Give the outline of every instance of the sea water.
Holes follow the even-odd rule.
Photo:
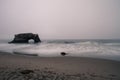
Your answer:
[[[66,56],[79,57],[87,57],[98,58],[105,59],[116,60],[120,61],[120,40],[109,40],[111,39],[107,40],[101,39],[102,40],[98,39],[90,39],[92,40],[88,39],[83,39],[81,40],[44,40],[40,43],[34,44],[35,43],[21,44],[8,44],[9,40],[0,40],[0,52],[3,52],[13,54],[18,53],[23,55],[25,54],[30,55],[34,55],[34,54],[41,57],[60,57],[63,56],[59,53],[63,52],[67,53]]]

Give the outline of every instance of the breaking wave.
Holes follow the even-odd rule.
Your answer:
[[[60,41],[62,42],[58,41],[59,42],[55,41],[43,41],[42,43],[36,44],[15,44],[1,43],[0,46],[0,51],[3,52],[7,52],[13,54],[11,53],[18,54],[29,55],[33,56],[48,57],[56,57],[61,56],[60,53],[63,52],[67,53],[66,57],[67,56],[80,57],[89,57],[106,59],[119,60],[120,62],[120,43],[118,42],[110,42],[106,43],[108,42],[92,41]]]

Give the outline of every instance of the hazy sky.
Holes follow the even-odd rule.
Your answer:
[[[24,32],[29,32],[38,33],[41,38],[44,39],[82,39],[105,38],[119,38],[120,40],[120,0],[0,0],[0,37],[13,36],[15,35],[13,34]]]

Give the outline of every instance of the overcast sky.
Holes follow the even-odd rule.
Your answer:
[[[118,38],[120,39],[120,0],[0,0],[0,37],[9,37],[14,36],[14,34],[25,32],[29,32],[38,33],[41,38],[44,39],[97,39],[105,39],[109,38],[113,39]]]

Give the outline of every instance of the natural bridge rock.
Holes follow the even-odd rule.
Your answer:
[[[16,34],[13,40],[14,41],[8,42],[11,43],[28,43],[29,41],[29,40],[33,39],[34,41],[34,43],[42,42],[41,41],[38,35],[39,34],[27,33],[19,33],[21,34]]]

